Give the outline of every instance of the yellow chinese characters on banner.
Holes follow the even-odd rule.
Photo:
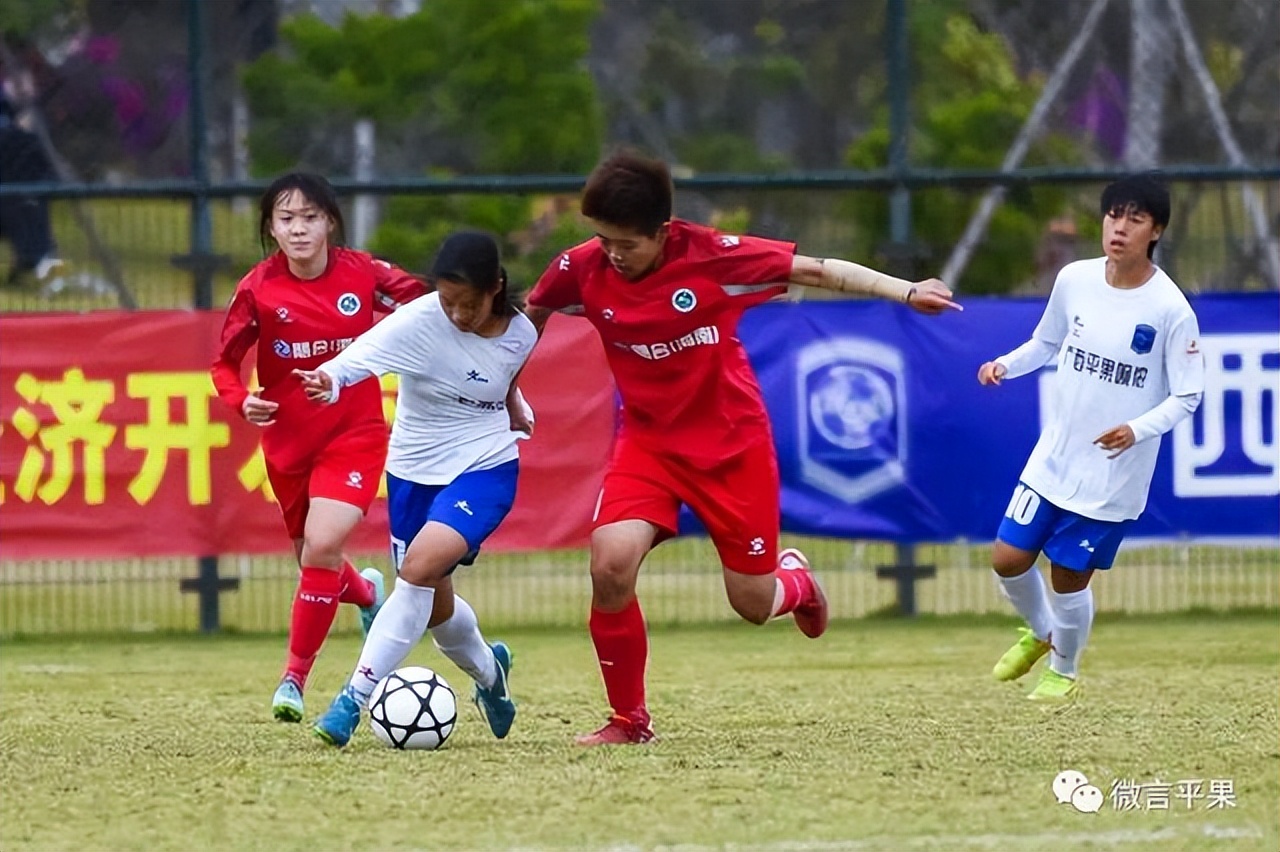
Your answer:
[[[110,379],[88,379],[80,366],[66,369],[60,379],[42,381],[24,371],[13,384],[20,401],[6,424],[26,442],[11,491],[17,499],[29,503],[37,499],[50,506],[66,497],[77,474],[82,480],[85,505],[102,505],[107,497],[107,452],[115,441],[120,427],[108,420],[108,409],[117,399],[116,382]],[[211,451],[231,445],[231,429],[226,423],[211,421],[210,400],[216,395],[209,375],[206,371],[128,373],[124,380],[127,398],[145,402],[145,420],[124,425],[124,447],[143,453],[141,465],[129,480],[127,491],[138,506],[151,502],[169,470],[170,456],[175,452],[185,453],[186,494],[189,505],[208,505],[212,498]],[[176,422],[171,413],[176,402],[184,419]],[[8,498],[8,493],[0,487],[0,504]]]

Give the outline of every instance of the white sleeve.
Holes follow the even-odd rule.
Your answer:
[[[1194,313],[1188,308],[1175,323],[1166,337],[1163,352],[1164,365],[1170,394],[1177,396],[1203,393],[1205,386],[1205,366],[1204,357],[1200,349],[1198,321]]]
[[[1136,443],[1158,437],[1172,430],[1177,423],[1194,413],[1201,401],[1202,393],[1193,393],[1180,395],[1171,395],[1156,406],[1128,423],[1134,434]]]
[[[1014,350],[998,357],[994,360],[1006,368],[1006,378],[1016,378],[1034,371],[1053,361],[1059,352],[1059,347],[1038,338],[1033,337]]]
[[[1063,273],[1059,273],[1041,318],[1028,341],[1010,352],[994,360],[1006,368],[1006,378],[1016,378],[1034,371],[1050,363],[1057,357],[1067,333],[1066,312],[1060,292]]]
[[[341,387],[361,381],[372,376],[381,376],[389,373],[412,374],[421,370],[430,342],[420,311],[412,309],[415,303],[410,303],[392,314],[364,333],[338,355],[322,364],[316,369],[329,375],[333,380],[334,390],[330,401],[336,401]]]

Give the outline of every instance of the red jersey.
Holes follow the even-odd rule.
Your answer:
[[[672,220],[660,267],[637,281],[628,281],[613,268],[596,238],[574,247],[554,259],[528,296],[529,305],[584,315],[599,332],[622,400],[624,430],[648,449],[708,464],[732,455],[771,435],[762,394],[736,331],[743,310],[786,292],[795,250],[793,243],[748,236],[731,236],[684,220]]]
[[[327,406],[307,400],[299,380],[290,374],[293,369],[313,370],[374,325],[375,312],[387,313],[426,292],[421,281],[400,268],[353,249],[333,247],[324,273],[316,279],[302,280],[291,274],[286,257],[278,251],[252,268],[239,283],[227,311],[221,337],[220,352],[211,369],[214,384],[221,399],[239,414],[249,392],[241,378],[241,364],[249,349],[257,343],[257,379],[262,388],[260,397],[280,404],[273,424],[264,430],[264,452],[302,459],[336,431],[373,420],[383,422],[380,385],[374,377],[345,389],[336,403]]]

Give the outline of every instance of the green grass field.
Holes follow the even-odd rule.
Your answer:
[[[496,742],[469,704],[448,747],[436,753],[397,753],[378,746],[365,726],[343,752],[325,747],[304,728],[272,722],[267,706],[284,649],[282,636],[120,638],[78,644],[49,640],[6,642],[0,654],[0,844],[3,850],[274,850],[633,849],[833,852],[837,850],[1276,850],[1280,845],[1279,648],[1274,615],[1103,617],[1085,662],[1086,696],[1065,711],[1047,712],[1021,698],[1027,685],[996,684],[987,672],[1014,635],[1008,618],[841,621],[818,643],[805,640],[786,624],[663,629],[653,635],[650,687],[658,744],[587,751],[571,744],[571,735],[603,722],[604,707],[589,640],[583,630],[506,632],[518,656],[512,682],[522,712],[509,739]],[[1171,799],[1169,810],[1115,810],[1109,795],[1101,812],[1087,815],[1055,801],[1049,783],[1065,768],[1080,770],[1106,794],[1118,778],[1144,784],[1191,779],[1232,783],[1233,808]],[[321,711],[356,657],[358,640],[333,637],[312,678],[308,719]],[[467,679],[427,646],[416,650],[410,661],[438,667],[462,693]]]

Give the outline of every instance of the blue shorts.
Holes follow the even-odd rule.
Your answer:
[[[470,552],[459,564],[470,565],[474,561],[482,543],[497,527],[510,511],[515,499],[519,465],[517,459],[492,468],[465,472],[446,485],[424,485],[401,479],[388,472],[386,476],[388,489],[388,510],[390,526],[392,559],[397,573],[409,544],[429,520],[451,527],[465,539]]]
[[[1043,552],[1053,563],[1075,571],[1110,568],[1129,523],[1096,520],[1062,509],[1048,501],[1021,481],[1015,490],[997,534],[997,539],[1019,549],[1036,553]]]

